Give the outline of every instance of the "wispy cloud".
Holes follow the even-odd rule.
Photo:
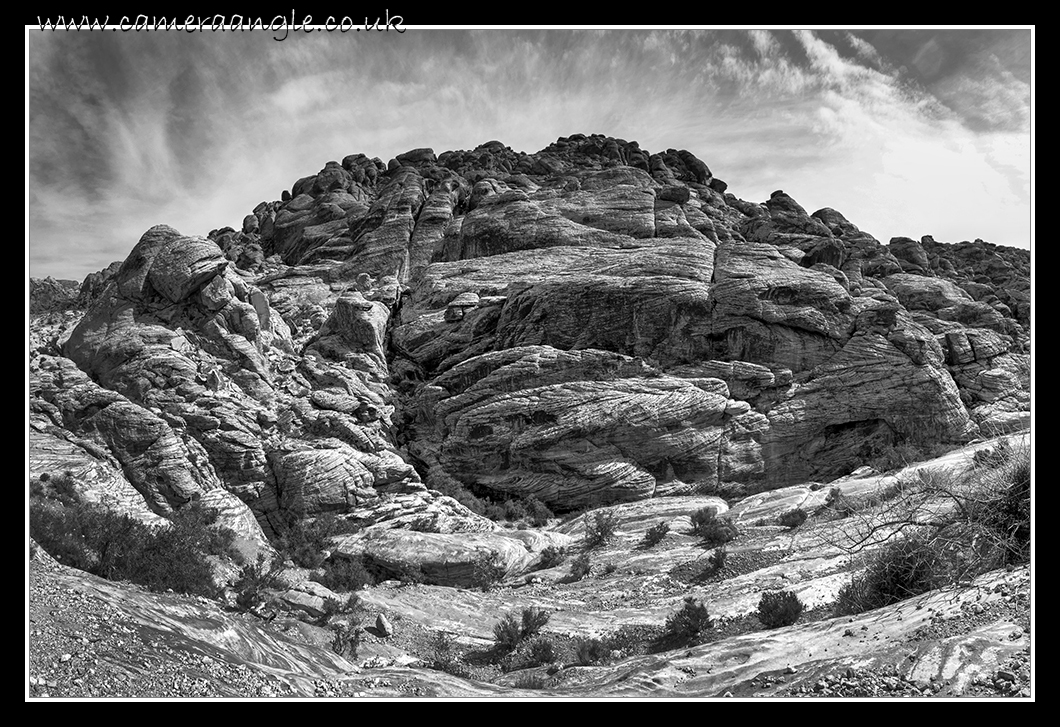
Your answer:
[[[224,225],[237,226],[249,210],[332,160],[357,151],[387,159],[413,147],[468,148],[495,138],[519,150],[536,151],[562,135],[597,132],[639,141],[647,149],[686,148],[699,155],[736,195],[758,201],[780,187],[811,209],[831,205],[877,236],[934,234],[940,240],[980,238],[1025,246],[1029,239],[1029,85],[1014,69],[1012,46],[978,46],[955,68],[953,43],[945,47],[947,68],[931,87],[911,84],[891,46],[853,34],[780,31],[411,31],[398,38],[296,35],[281,44],[266,37],[163,34],[30,34],[31,273],[79,277],[125,255],[146,228],[163,222],[197,235]]]

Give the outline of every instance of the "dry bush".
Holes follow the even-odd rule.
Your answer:
[[[589,575],[592,566],[591,559],[588,553],[582,553],[572,561],[569,573],[564,580],[568,582],[575,582],[581,580]]]
[[[662,541],[671,529],[667,522],[663,521],[651,527],[645,534],[642,544],[642,548],[650,548]]]
[[[584,522],[585,528],[583,547],[588,550],[603,546],[614,539],[618,524],[618,518],[612,511],[595,513],[586,517]]]
[[[541,551],[541,557],[535,569],[542,570],[554,567],[560,565],[566,558],[566,549],[561,547],[552,546],[548,546]]]
[[[599,639],[593,638],[579,638],[574,645],[574,655],[575,663],[582,666],[587,666],[606,663],[610,657],[610,650],[605,642]]]
[[[740,532],[729,514],[719,516],[716,509],[712,507],[705,507],[698,510],[691,516],[692,532],[701,537],[710,545],[721,545],[735,539]]]
[[[884,546],[867,555],[865,571],[842,590],[836,608],[838,613],[856,613],[890,604],[931,589],[966,580],[992,569],[1029,562],[1031,532],[1030,511],[1031,489],[1029,448],[1022,445],[999,445],[969,470],[921,470],[900,481],[900,491],[890,500],[848,518],[842,536],[832,538],[830,542],[855,555],[872,546]]]
[[[795,593],[788,591],[762,593],[757,609],[757,616],[759,620],[766,628],[771,629],[790,625],[796,622],[804,609],[804,605]]]
[[[668,617],[666,623],[666,632],[667,636],[684,641],[690,641],[696,638],[711,626],[709,614],[706,605],[689,596],[685,598],[682,608]]]

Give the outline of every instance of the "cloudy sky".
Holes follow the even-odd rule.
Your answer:
[[[77,278],[124,258],[146,228],[162,222],[191,235],[238,224],[259,201],[277,199],[295,180],[355,151],[387,160],[411,148],[468,149],[495,138],[520,151],[536,152],[562,135],[598,133],[638,141],[646,150],[689,149],[741,198],[759,203],[781,188],[807,208],[833,207],[880,240],[929,234],[946,243],[975,238],[1027,248],[1031,241],[1031,30],[615,30],[408,30],[403,34],[292,33],[281,43],[264,33],[195,33],[28,32],[30,275]]]

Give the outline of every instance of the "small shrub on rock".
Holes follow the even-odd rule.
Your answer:
[[[505,519],[511,521],[516,521],[528,518],[529,514],[529,510],[523,499],[511,499],[504,502],[505,515]]]
[[[789,529],[795,529],[802,525],[808,518],[806,511],[800,507],[786,512],[777,520],[778,524]]]
[[[549,612],[535,607],[529,607],[523,609],[519,618],[509,613],[494,626],[493,630],[496,646],[504,652],[511,652],[522,642],[537,635],[544,626],[548,623],[550,616]]]
[[[605,642],[599,639],[593,638],[581,638],[575,641],[574,650],[574,655],[575,663],[582,666],[587,666],[605,663],[610,658],[610,650]]]
[[[724,569],[727,558],[727,551],[725,547],[716,547],[705,560],[705,565],[699,577],[702,578],[708,578],[719,573]]]
[[[549,507],[545,503],[535,496],[532,495],[525,498],[525,502],[529,513],[529,518],[535,527],[540,527],[546,525],[555,515]]]
[[[537,666],[554,663],[558,658],[558,654],[553,640],[546,637],[535,637],[529,644],[527,651],[527,661],[529,666]]]
[[[571,564],[570,570],[566,579],[569,582],[575,582],[581,580],[589,575],[592,566],[590,557],[588,553],[581,553]]]
[[[650,528],[646,533],[642,542],[642,547],[646,548],[650,548],[656,545],[663,540],[670,530],[670,525],[664,521],[658,523]]]
[[[912,536],[890,543],[871,555],[864,573],[853,578],[851,582],[840,590],[834,610],[837,616],[856,614],[893,604],[940,586],[949,580],[948,567],[939,549],[925,537]]]
[[[497,647],[504,652],[509,652],[514,650],[522,640],[522,626],[520,620],[513,614],[506,614],[493,628],[494,639]]]
[[[454,634],[439,631],[431,641],[431,657],[429,661],[430,668],[446,672],[455,676],[467,678],[471,673],[467,666],[460,661],[460,655]]]
[[[333,557],[323,562],[324,573],[315,577],[315,580],[333,591],[342,592],[356,591],[375,583],[374,579],[367,569],[361,557],[345,558],[337,558]]]
[[[167,527],[150,526],[98,504],[83,500],[77,490],[72,476],[68,474],[41,480],[30,500],[30,535],[44,550],[61,563],[113,580],[127,580],[157,591],[171,590],[182,593],[214,597],[221,595],[209,557],[231,558],[235,534],[217,524],[218,513],[195,502],[186,505],[172,515]]]
[[[1031,474],[1029,457],[1023,456],[1010,462],[1004,474],[997,496],[985,505],[981,518],[984,526],[994,533],[1003,552],[1002,557],[1004,565],[1010,565],[1028,562],[1030,557],[1031,522],[1030,518],[1031,496]]]
[[[757,614],[759,620],[766,628],[771,629],[790,625],[796,622],[804,609],[804,605],[795,593],[787,591],[763,593],[758,605]]]
[[[546,610],[534,607],[531,607],[522,609],[521,618],[521,630],[522,638],[526,639],[537,635],[540,631],[548,622],[550,618],[550,613]]]
[[[334,622],[330,627],[333,633],[331,648],[338,656],[344,656],[350,659],[356,659],[361,640],[361,630],[359,622],[353,620],[346,622]]]
[[[1002,439],[992,448],[976,451],[973,456],[973,465],[977,467],[993,468],[995,469],[1004,465],[1012,459],[1012,447],[1007,440]]]
[[[356,596],[351,595],[347,598],[328,598],[324,600],[323,607],[321,614],[317,620],[317,625],[324,626],[328,624],[334,617],[344,615],[352,616],[360,623],[364,610],[362,603]]]
[[[566,558],[566,551],[563,547],[547,546],[541,553],[540,561],[538,562],[537,569],[541,570],[559,566]]]
[[[292,560],[298,566],[312,569],[320,567],[326,559],[326,550],[331,538],[339,534],[353,532],[356,528],[332,514],[325,514],[312,519],[297,518],[276,542],[276,548],[283,558]]]
[[[691,516],[692,532],[701,537],[709,544],[720,545],[731,541],[738,536],[739,530],[729,515],[718,516],[715,507],[706,507],[698,510]]]
[[[704,631],[710,628],[710,619],[707,606],[690,596],[685,598],[682,608],[668,617],[666,623],[666,634],[670,637],[684,641],[690,641],[696,638]]]
[[[278,559],[272,559],[263,552],[259,552],[255,563],[246,564],[242,567],[238,578],[233,588],[236,605],[246,611],[253,611],[264,605],[267,597],[266,590],[274,586],[283,570],[283,563]]]
[[[610,542],[614,539],[618,524],[618,517],[612,512],[598,512],[586,517],[585,522],[585,533],[583,543],[585,549],[589,550],[600,547]]]
[[[524,689],[537,690],[546,688],[549,683],[547,678],[535,673],[520,674],[515,680],[513,687],[520,689]]]
[[[506,518],[506,511],[505,506],[490,502],[486,502],[483,509],[483,515],[489,519],[498,522],[504,521]]]
[[[507,574],[507,569],[490,553],[480,553],[472,563],[472,585],[485,592],[493,588],[502,581]]]

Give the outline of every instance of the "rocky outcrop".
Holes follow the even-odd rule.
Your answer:
[[[739,199],[700,159],[684,149],[653,153],[625,140],[577,133],[529,155],[494,140],[463,152],[414,149],[388,161],[353,153],[296,182],[275,201],[262,202],[238,224],[195,238],[162,225],[147,231],[125,261],[87,278],[80,291],[81,310],[47,322],[32,341],[32,402],[37,446],[77,461],[79,449],[100,454],[95,476],[133,511],[128,487],[141,494],[150,512],[162,513],[215,491],[238,497],[268,533],[294,518],[336,512],[374,532],[411,528],[437,549],[435,535],[494,532],[495,526],[440,493],[460,486],[496,500],[533,495],[559,510],[678,494],[734,496],[847,474],[878,448],[901,442],[959,441],[1023,426],[1029,415],[1029,255],[980,241],[952,245],[898,237],[885,246],[831,208],[808,212],[781,190],[760,204]],[[481,542],[513,572],[531,562],[491,535]],[[351,542],[385,561],[387,534]]]
[[[43,279],[31,278],[29,282],[30,292],[30,314],[40,314],[68,310],[76,305],[77,295],[77,284],[73,281],[61,281],[49,276]]]
[[[513,348],[468,359],[435,379],[433,386],[424,387],[416,402],[416,435],[409,450],[436,471],[471,486],[509,495],[533,496],[560,508],[673,494],[691,494],[717,491],[721,482],[744,480],[754,476],[734,454],[733,436],[752,416],[729,400],[725,383],[715,378],[685,379],[663,375],[638,359],[597,350],[565,351],[543,346]]]
[[[385,383],[387,371],[383,342],[389,307],[354,293],[338,295],[327,288],[333,311],[319,320],[303,355],[281,313],[270,305],[268,295],[235,269],[211,239],[183,237],[173,229],[161,226],[148,231],[61,347],[67,358],[38,358],[32,404],[57,425],[98,445],[111,456],[154,511],[164,513],[216,489],[235,494],[268,532],[292,517],[347,510],[380,501],[385,493],[413,493],[428,506],[433,497],[397,452],[389,433],[393,409]],[[454,503],[452,517],[477,518]]]

